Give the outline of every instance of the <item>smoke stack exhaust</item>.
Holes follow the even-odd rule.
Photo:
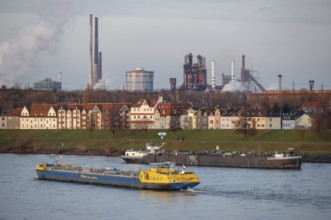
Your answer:
[[[92,14],[90,14],[89,19],[89,26],[90,30],[89,39],[89,57],[90,61],[89,66],[89,84],[90,88],[93,88],[94,84],[93,86],[93,18]]]

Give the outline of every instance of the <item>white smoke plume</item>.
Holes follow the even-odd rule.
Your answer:
[[[235,80],[233,80],[228,83],[229,84],[224,85],[224,87],[222,89],[223,92],[235,92],[239,91],[240,92],[247,91],[247,87],[244,85],[242,85],[242,83]]]
[[[42,2],[37,14],[38,14],[38,22],[32,25],[23,27],[17,30],[6,40],[0,43],[0,86],[2,85],[11,86],[19,82],[21,77],[32,72],[34,69],[38,68],[38,55],[44,51],[46,56],[52,54],[57,51],[60,44],[58,44],[63,34],[65,25],[72,16],[74,8],[74,2],[71,0],[47,0]]]

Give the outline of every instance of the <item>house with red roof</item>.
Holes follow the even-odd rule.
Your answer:
[[[32,104],[30,108],[24,106],[21,112],[20,119],[20,129],[57,129],[57,117],[56,110],[59,106],[56,104]]]
[[[322,113],[323,111],[323,107],[320,102],[308,101],[304,102],[303,102],[300,108],[301,109],[306,113],[308,114],[317,113]]]
[[[161,96],[157,99],[153,99],[149,100],[145,99],[141,99],[139,100],[131,106],[130,113],[130,129],[154,129],[155,127],[155,113],[158,104],[163,102],[163,97]]]
[[[180,118],[181,114],[185,112],[187,110],[192,107],[192,105],[188,103],[174,103],[176,104],[162,102],[157,105],[155,113],[155,128],[158,129],[175,129],[180,128]]]
[[[132,104],[126,103],[88,103],[84,104],[70,104],[62,106],[58,109],[58,125],[59,129],[120,129],[125,129],[129,127],[129,106]]]

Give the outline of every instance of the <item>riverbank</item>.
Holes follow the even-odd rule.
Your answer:
[[[119,156],[124,154],[124,150],[121,150],[107,151],[103,149],[84,149],[74,148],[68,149],[46,148],[38,149],[38,150],[31,148],[20,149],[16,148],[6,148],[6,150],[5,151],[2,147],[0,153],[6,153],[27,154],[49,154],[70,155],[74,155],[95,156]],[[303,162],[310,163],[331,163],[331,155],[323,154],[319,154],[315,155],[311,154],[302,154],[303,158]]]
[[[246,138],[241,134],[236,133],[234,130],[181,130],[176,132],[170,131],[163,131],[167,133],[164,141],[164,145],[163,149],[168,152],[175,151],[210,151],[215,150],[217,146],[222,152],[267,152],[271,153],[288,151],[286,150],[291,147],[296,148],[297,152],[304,156],[304,162],[331,162],[331,130],[323,131],[318,139],[314,133],[309,130],[299,132],[295,130],[258,130],[255,136]],[[93,155],[118,156],[122,154],[127,149],[145,149],[146,142],[153,142],[160,146],[161,141],[158,135],[159,130],[132,130],[118,131],[114,134],[107,130],[96,130],[92,131],[84,130],[0,130],[0,153],[7,153],[52,154]]]

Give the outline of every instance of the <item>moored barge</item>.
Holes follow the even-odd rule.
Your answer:
[[[203,166],[224,167],[247,168],[279,169],[301,169],[302,160],[302,156],[294,154],[291,147],[288,152],[285,152],[281,154],[276,153],[272,155],[265,153],[240,153],[236,152],[228,153],[223,153],[219,151],[199,152],[198,153],[184,152],[158,153],[142,155],[139,157],[133,157],[127,156],[121,158],[128,163],[139,163],[143,164],[154,163],[158,163],[166,161],[171,161],[177,164],[185,164],[193,166]],[[131,152],[132,155],[132,149]]]

